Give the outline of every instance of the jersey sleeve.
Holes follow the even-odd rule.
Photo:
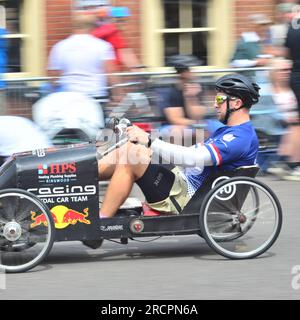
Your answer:
[[[225,132],[223,136],[209,143],[205,143],[206,147],[210,153],[213,161],[213,166],[220,166],[223,164],[227,164],[235,161],[239,159],[243,154],[249,150],[249,139],[245,135],[238,131],[229,131]]]

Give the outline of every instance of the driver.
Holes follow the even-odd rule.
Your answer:
[[[232,170],[241,166],[248,166],[256,164],[256,160],[258,149],[258,139],[250,120],[249,111],[252,105],[259,101],[259,87],[256,83],[252,83],[247,77],[237,74],[230,74],[222,77],[216,82],[216,90],[215,107],[217,119],[225,124],[218,129],[202,144],[197,144],[191,147],[186,147],[172,144],[156,139],[136,126],[128,127],[127,132],[129,142],[98,161],[99,176],[101,180],[111,179],[100,212],[100,218],[110,217],[114,216],[118,209],[129,196],[134,183],[138,184],[145,196],[147,203],[150,207],[163,213],[170,213],[179,214],[208,175],[214,170]],[[165,160],[172,160],[172,164],[167,166],[153,163],[153,154],[158,154]]]

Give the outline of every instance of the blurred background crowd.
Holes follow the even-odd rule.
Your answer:
[[[211,132],[221,125],[213,120],[214,111],[215,79],[227,72],[241,72],[256,81],[261,87],[261,100],[250,112],[260,141],[259,163],[263,174],[271,174],[286,180],[300,181],[300,3],[296,0],[271,0],[259,1],[233,0],[22,0],[0,0],[0,155],[3,161],[11,154],[36,148],[96,139],[112,117],[125,116],[146,130],[159,128],[162,136],[180,134],[184,128],[201,128]]]

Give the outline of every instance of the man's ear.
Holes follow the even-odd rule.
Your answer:
[[[238,99],[234,102],[236,102],[236,107],[238,108],[242,107],[243,103],[244,102],[240,99]]]

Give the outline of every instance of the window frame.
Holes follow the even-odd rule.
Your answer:
[[[209,32],[207,45],[208,57],[208,64],[202,68],[218,68],[227,66],[233,47],[234,40],[233,36],[234,16],[234,0],[208,0],[208,10],[207,14],[208,20],[208,26],[199,28],[164,28],[164,23],[163,0],[141,0],[142,12],[141,16],[142,34],[142,43],[141,43],[144,61],[144,64],[155,70],[161,69],[162,71],[169,68],[164,67],[164,51],[163,34],[172,33],[177,33],[186,34],[198,32]],[[219,49],[221,45],[222,50]]]
[[[27,77],[42,76],[45,72],[45,34],[45,28],[43,20],[44,6],[44,1],[38,0],[23,0],[23,4],[21,7],[19,15],[20,23],[20,33],[9,33],[4,36],[5,38],[10,39],[17,38],[22,40],[22,44],[20,49],[21,61],[21,72],[17,72],[5,73],[4,76],[7,79],[14,79]],[[0,7],[2,1],[0,0]],[[30,18],[34,16],[34,19]]]

